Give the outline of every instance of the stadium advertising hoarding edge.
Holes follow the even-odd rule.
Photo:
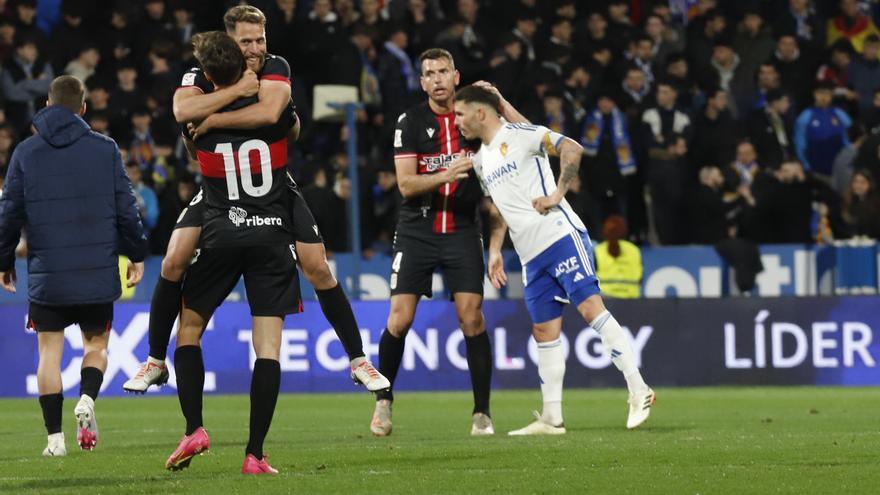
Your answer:
[[[880,385],[880,339],[874,337],[880,326],[880,297],[866,297],[739,299],[673,299],[609,301],[608,305],[629,333],[645,379],[655,386],[690,386],[727,384]],[[421,304],[409,338],[396,390],[469,390],[470,384],[463,343],[451,302],[426,301]],[[316,303],[306,303],[304,314],[290,317],[285,323],[281,354],[282,392],[332,392],[356,390],[348,378],[348,359]],[[249,311],[245,303],[227,303],[219,309],[204,336],[206,391],[218,393],[247,393],[253,359]],[[536,366],[537,353],[524,307],[520,301],[487,301],[484,307],[493,350],[494,370],[493,385],[497,388],[536,388],[539,383]],[[565,313],[564,340],[567,357],[566,387],[618,387],[624,385],[597,335],[570,307]],[[25,331],[26,305],[1,305],[0,355],[8,370],[0,384],[0,397],[36,395],[36,337]],[[103,395],[122,395],[122,382],[134,375],[147,352],[148,305],[135,303],[117,304],[109,351],[110,358],[102,391]],[[360,323],[366,352],[377,361],[378,344],[388,311],[387,302],[355,302],[354,309]],[[62,364],[64,388],[74,394],[79,380],[81,340],[77,327],[66,329],[66,355]],[[171,384],[158,393],[174,393],[173,372]]]

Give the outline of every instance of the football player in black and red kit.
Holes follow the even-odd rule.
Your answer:
[[[195,138],[215,128],[251,129],[273,124],[286,112],[291,112],[290,69],[288,63],[281,57],[266,53],[265,15],[253,6],[236,6],[228,10],[224,17],[227,33],[235,39],[246,60],[248,70],[237,83],[220,89],[206,78],[201,68],[193,68],[184,75],[181,85],[175,93],[173,109],[179,123],[196,122]],[[365,357],[359,328],[346,295],[330,270],[322,240],[313,217],[295,183],[289,179],[298,260],[304,274],[315,289],[322,311],[335,330],[351,362],[352,377],[371,391],[383,390],[390,385]],[[168,378],[165,356],[174,321],[180,309],[181,280],[197,245],[202,224],[202,205],[198,202],[201,192],[180,217],[170,241],[153,296],[149,329],[150,353],[137,375],[123,384],[126,391],[142,393],[152,384],[162,385]],[[257,94],[258,102],[230,112],[217,112],[237,99]]]
[[[490,345],[481,308],[485,268],[478,208],[482,194],[469,157],[479,149],[479,142],[470,142],[460,135],[454,124],[454,91],[460,77],[450,52],[434,47],[421,54],[421,86],[428,96],[427,102],[412,107],[399,116],[393,139],[397,180],[403,199],[395,235],[390,279],[391,307],[386,327],[381,336],[379,351],[380,372],[393,384],[402,360],[405,337],[411,326],[419,298],[424,295],[430,297],[434,269],[441,268],[448,292],[452,294],[460,327],[465,336],[466,352],[474,396],[471,435],[492,435],[494,428],[489,414],[489,404],[492,361]],[[370,429],[375,436],[386,436],[392,432],[391,414],[392,390],[378,392]],[[514,122],[526,120],[504,101],[504,116]]]
[[[284,315],[301,312],[290,200],[287,185],[287,135],[295,123],[293,114],[285,111],[275,123],[249,130],[215,129],[200,137],[195,143],[196,154],[204,180],[202,204],[204,212],[199,255],[189,268],[183,290],[183,307],[175,357],[178,394],[187,425],[185,435],[165,464],[168,469],[177,470],[188,466],[193,456],[209,448],[209,441],[202,423],[202,395],[205,372],[199,340],[210,317],[243,275],[253,321],[253,345],[256,355],[251,386],[250,435],[241,472],[248,474],[278,473],[266,461],[262,448],[274,411],[280,384],[280,342]],[[193,39],[196,56],[211,80],[219,87],[228,87],[240,78],[244,68],[244,59],[234,40],[225,33],[215,31],[196,35]],[[256,104],[254,97],[236,101],[221,111],[232,111]]]

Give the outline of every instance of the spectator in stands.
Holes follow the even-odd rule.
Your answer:
[[[596,246],[594,253],[596,264],[596,275],[602,279],[602,290],[604,295],[614,298],[629,299],[639,298],[641,294],[641,283],[644,269],[639,247],[625,239],[628,233],[625,219],[618,215],[612,215],[605,220],[602,230],[603,241]]]
[[[832,85],[826,81],[820,81],[816,86],[814,92],[814,105],[801,113],[796,122],[794,133],[795,150],[804,167],[816,173],[830,177],[834,158],[847,143],[846,130],[852,125],[852,120],[842,109],[832,106]]]
[[[397,183],[396,175],[392,167],[382,167],[377,174],[377,181],[373,188],[373,213],[375,229],[374,238],[384,246],[386,251],[390,251],[396,226],[397,216],[402,200]]]
[[[725,92],[725,100],[727,100],[726,95],[731,93],[740,94],[744,93],[751,83],[752,75],[741,68],[741,64],[739,56],[734,51],[730,42],[724,38],[720,38],[716,40],[712,56],[710,60],[710,64],[716,76],[715,80],[711,82]],[[732,105],[726,101],[725,109],[729,109],[734,116],[738,116],[739,113],[734,101]]]
[[[136,164],[149,175],[153,172],[154,161],[156,157],[155,143],[151,131],[151,116],[149,110],[144,106],[138,106],[131,113],[131,123],[132,133],[124,140],[128,143],[129,159]]]
[[[831,180],[831,187],[839,194],[843,194],[849,187],[852,177],[854,169],[854,163],[858,154],[859,150],[867,138],[864,127],[861,123],[855,122],[848,130],[848,143],[837,155],[834,160],[833,164]]]
[[[153,42],[158,39],[174,39],[176,36],[176,30],[166,9],[165,0],[146,0],[144,4],[144,11],[145,15],[141,20],[138,26],[137,35],[134,41],[134,52],[137,60],[144,60]]]
[[[861,115],[860,119],[865,127],[866,131],[870,134],[876,134],[880,133],[880,87],[874,91],[870,106]]]
[[[54,77],[51,65],[42,58],[36,40],[25,38],[16,44],[15,55],[4,65],[0,79],[4,96],[6,100],[6,117],[19,134],[27,134],[27,130],[36,111],[44,107],[50,84]]]
[[[566,111],[573,116],[576,121],[581,122],[587,113],[585,106],[594,101],[592,88],[602,87],[600,83],[594,82],[590,73],[584,66],[578,64],[572,63],[565,69],[562,90],[563,97],[565,101]],[[508,101],[516,101],[509,98]]]
[[[564,111],[563,101],[563,95],[560,89],[554,87],[549,89],[544,93],[543,100],[543,112],[540,121],[544,122],[544,125],[553,131],[565,135],[576,135],[579,127],[573,116]]]
[[[832,43],[841,38],[846,38],[851,41],[855,50],[860,53],[863,51],[864,42],[868,36],[880,34],[880,31],[871,19],[861,11],[858,0],[840,0],[840,14],[829,20],[827,24],[827,42]]]
[[[513,34],[507,34],[501,38],[501,47],[493,55],[489,63],[491,70],[490,79],[495,87],[510,101],[517,102],[522,98],[523,88],[523,82],[528,76],[528,67],[522,44]]]
[[[193,7],[184,0],[174,0],[172,4],[172,12],[174,20],[174,28],[177,34],[172,40],[177,46],[186,50],[190,49],[192,36],[196,33],[197,28],[193,21]],[[287,0],[279,3],[295,4],[295,0]]]
[[[862,236],[874,239],[880,239],[880,195],[877,190],[876,183],[871,173],[863,169],[855,172],[852,176],[849,186],[843,195],[843,205],[842,209],[843,219],[848,229],[848,236]]]
[[[411,54],[416,55],[420,54],[427,49],[434,45],[434,41],[441,30],[441,21],[437,18],[433,9],[429,9],[427,0],[409,0],[407,4],[407,10],[404,25],[406,26]],[[530,21],[533,28],[531,34],[533,37],[534,33],[535,20],[533,17]],[[526,31],[520,31],[521,35],[525,36]],[[534,52],[531,57],[534,58]],[[516,26],[520,26],[518,22]]]
[[[14,52],[15,40],[15,25],[9,20],[4,18],[0,18],[0,64],[5,64],[12,56]]]
[[[633,25],[629,15],[630,2],[626,0],[610,0],[608,3],[607,13],[608,33],[612,46],[616,47],[619,52],[631,42],[635,37],[638,29]]]
[[[143,176],[140,165],[135,161],[129,161],[126,165],[126,171],[131,182],[137,203],[137,206],[148,238],[152,230],[156,227],[159,217],[159,208],[157,196],[153,190],[143,182]]]
[[[809,180],[800,163],[795,161],[786,161],[776,170],[758,173],[751,188],[754,204],[750,217],[753,224],[749,231],[755,241],[761,243],[794,243],[809,244],[813,243],[812,225],[814,193],[812,180]]]
[[[314,84],[321,84],[329,82],[330,68],[326,62],[331,59],[335,50],[345,42],[346,38],[339,24],[337,15],[332,11],[330,0],[316,0],[308,17],[299,31],[297,39],[299,66],[303,74]]]
[[[529,63],[533,63],[536,59],[535,37],[537,29],[537,23],[538,15],[536,10],[524,8],[518,10],[515,26],[511,32],[521,45],[526,59]],[[414,0],[417,4],[426,0]]]
[[[138,72],[132,59],[118,62],[116,69],[116,86],[111,90],[108,103],[111,114],[111,122],[112,134],[118,136],[124,136],[130,119],[131,110],[144,104],[143,89],[137,85],[138,77]]]
[[[17,39],[28,39],[33,41],[41,52],[46,52],[48,45],[48,40],[45,34],[39,28],[36,23],[37,13],[37,4],[36,0],[18,0],[15,4],[15,26]]]
[[[726,33],[727,25],[727,20],[721,12],[713,9],[707,12],[689,26],[686,50],[689,65],[695,73],[700,74],[708,73],[711,69],[709,63],[715,42]]]
[[[706,91],[706,103],[705,108],[694,120],[693,132],[694,136],[689,156],[691,164],[691,180],[696,179],[696,171],[707,165],[725,166],[733,160],[737,141],[741,133],[728,108],[728,92],[716,86]]]
[[[771,33],[770,26],[766,24],[760,10],[752,8],[747,8],[743,15],[742,21],[738,27],[738,31],[733,42],[733,48],[740,60],[739,71],[751,79],[757,70],[760,64],[768,59],[775,49],[775,43]]]
[[[6,167],[8,166],[15,142],[16,142],[16,134],[14,129],[8,124],[0,125],[0,168],[2,168],[5,176]]]
[[[788,0],[788,3],[777,2],[781,5],[774,24],[777,36],[783,33],[794,33],[800,43],[815,48],[823,47],[826,33],[826,28],[815,13],[809,0]]]
[[[725,182],[724,177],[719,167],[712,165],[700,168],[698,175],[699,182],[695,192],[691,197],[690,208],[690,216],[691,232],[690,241],[697,244],[714,244],[729,236],[732,219],[733,203],[724,199],[725,192],[724,188]]]
[[[662,245],[680,244],[686,241],[682,221],[684,211],[688,170],[687,162],[688,142],[686,138],[691,132],[691,122],[687,114],[675,108],[676,96],[676,89],[666,81],[662,81],[657,85],[656,98],[656,106],[649,108],[643,113],[642,120],[645,131],[649,160],[647,171],[647,185],[650,191],[653,216],[658,238]]]
[[[656,67],[665,67],[667,59],[672,54],[681,52],[684,48],[684,40],[676,30],[670,28],[662,16],[655,14],[650,14],[645,18],[644,27],[645,34],[650,38],[655,49],[654,60]]]
[[[384,117],[383,135],[387,136],[389,141],[398,117],[409,107],[420,92],[419,75],[412,60],[406,51],[408,44],[408,39],[406,31],[402,25],[397,25],[388,30],[391,32],[389,39],[383,45],[379,55],[377,70],[379,80],[383,82],[380,87],[381,92]]]
[[[786,116],[790,108],[790,101],[787,95],[778,90],[770,90],[765,97],[766,104],[762,108],[753,110],[748,120],[747,128],[749,140],[754,146],[759,160],[765,167],[776,168],[784,161],[791,159],[794,155],[792,133],[788,126]]]
[[[855,93],[853,97],[858,99],[859,115],[868,111],[872,105],[875,92],[880,88],[880,35],[876,34],[865,36],[862,54],[856,57],[850,66],[849,75],[849,83]]]
[[[51,36],[51,47],[50,54],[54,72],[66,72],[65,68],[69,62],[81,54],[88,41],[88,34],[82,25],[82,8],[79,2],[75,0],[67,0],[62,2],[61,13],[61,22],[54,27]],[[86,79],[75,74],[71,74],[83,81]]]
[[[360,5],[360,18],[352,24],[352,28],[362,28],[369,33],[376,44],[380,44],[390,36],[388,21],[383,18],[381,14],[381,7],[378,0],[361,0]]]
[[[726,177],[725,181],[731,189],[751,188],[757,173],[765,167],[759,165],[754,147],[749,141],[743,141],[736,145],[736,158],[724,172]]]
[[[777,48],[771,59],[779,74],[781,89],[792,97],[796,108],[803,108],[808,105],[810,88],[807,81],[815,80],[815,65],[809,57],[800,50],[796,38],[790,34],[784,34],[777,40]]]
[[[584,148],[584,156],[581,177],[590,200],[590,207],[585,218],[595,227],[600,227],[607,217],[613,214],[627,215],[628,197],[628,178],[633,177],[637,170],[632,143],[625,115],[618,109],[611,95],[607,93],[600,93],[596,108],[589,112],[580,133],[580,142]]]
[[[649,96],[651,88],[647,83],[643,71],[637,67],[630,67],[626,72],[621,87],[621,93],[617,100],[621,102],[622,108],[626,111],[632,109],[639,114]]]
[[[676,104],[680,108],[688,110],[693,110],[695,97],[699,91],[697,82],[692,76],[688,62],[684,55],[680,54],[672,54],[668,60],[666,70],[666,80],[675,87],[678,95]]]
[[[858,61],[853,62],[854,51],[848,39],[839,39],[831,48],[830,60],[819,67],[816,79],[822,81],[830,81],[833,85],[833,102],[852,115],[858,115],[858,101],[860,97],[858,90],[854,90],[853,76],[862,77],[856,73],[862,68],[856,66]]]
[[[157,223],[150,238],[150,250],[153,255],[163,256],[166,252],[169,239],[179,216],[183,210],[193,199],[197,190],[195,178],[192,174],[184,172],[178,175],[173,187],[166,187],[162,193],[158,195],[159,205],[159,215]]]
[[[130,23],[127,9],[119,3],[111,12],[110,24],[103,29],[100,35],[102,54],[102,60],[109,64],[108,68],[111,73],[117,69],[117,65],[120,61],[127,60],[133,55],[132,50],[136,35],[135,29]]]
[[[69,62],[64,69],[64,73],[75,77],[82,81],[85,81],[95,74],[97,68],[100,62],[100,52],[96,44],[87,43],[82,45],[77,57]]]
[[[563,17],[557,17],[550,22],[550,35],[548,39],[538,47],[538,57],[545,66],[560,59],[570,59],[573,53],[572,38],[572,26],[571,21]]]

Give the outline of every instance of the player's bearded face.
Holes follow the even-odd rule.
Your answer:
[[[459,73],[446,58],[440,58],[438,59],[427,59],[422,62],[421,75],[420,81],[423,90],[428,94],[429,98],[437,102],[445,102],[454,96],[454,89],[459,81]]]
[[[229,34],[233,37],[238,44],[245,58],[248,69],[258,72],[263,68],[267,51],[265,30],[263,26],[253,23],[240,22],[236,24],[235,31]]]

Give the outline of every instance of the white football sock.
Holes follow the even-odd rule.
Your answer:
[[[639,371],[631,343],[614,317],[606,310],[590,322],[590,326],[598,332],[607,351],[611,354],[613,363],[622,373],[626,381],[630,394],[643,392],[647,387]]]
[[[538,353],[538,370],[541,381],[541,387],[543,399],[543,406],[542,419],[552,425],[557,426],[562,425],[563,421],[561,404],[562,400],[563,381],[566,367],[561,337],[553,341],[537,343]]]

